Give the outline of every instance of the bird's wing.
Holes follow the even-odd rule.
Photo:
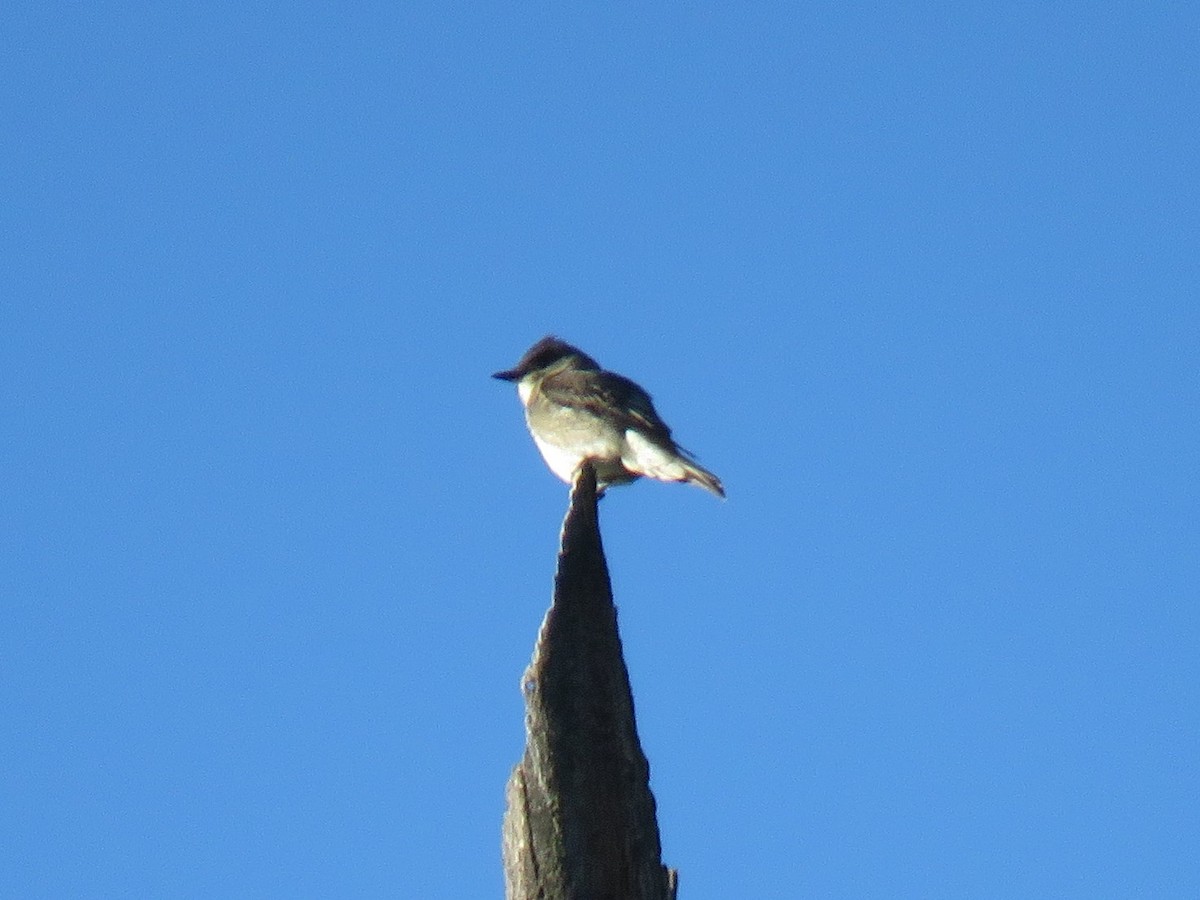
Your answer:
[[[560,404],[577,406],[602,417],[613,419],[623,428],[636,428],[649,438],[675,450],[670,430],[658,415],[648,393],[631,380],[611,372],[568,370],[552,375],[544,380],[541,387],[548,399]]]

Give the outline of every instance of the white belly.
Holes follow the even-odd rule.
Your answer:
[[[568,484],[572,483],[575,473],[582,461],[586,458],[591,460],[596,470],[598,484],[602,488],[612,484],[623,484],[635,480],[639,474],[629,471],[622,462],[619,448],[615,448],[604,442],[598,442],[590,446],[577,446],[567,449],[540,439],[535,433],[533,438],[546,464],[555,475]]]
[[[535,443],[547,465],[556,476],[570,484],[574,473],[583,458],[582,454],[574,450],[567,450],[542,440],[535,434],[533,436]]]

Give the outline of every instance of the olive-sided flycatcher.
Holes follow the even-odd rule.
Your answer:
[[[531,435],[551,471],[569,485],[583,459],[592,460],[601,492],[611,485],[629,483],[643,476],[666,482],[691,482],[724,498],[724,489],[718,477],[698,465],[672,438],[670,430],[658,415],[647,392],[628,378],[602,369],[596,361],[577,348],[549,335],[532,346],[512,370],[495,373],[494,378],[516,382]]]

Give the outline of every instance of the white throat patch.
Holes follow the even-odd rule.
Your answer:
[[[517,387],[520,400],[523,406],[527,407],[533,390],[533,380],[530,376],[526,376],[518,380]]]

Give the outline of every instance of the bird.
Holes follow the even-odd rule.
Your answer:
[[[725,490],[718,476],[699,465],[693,455],[676,444],[645,390],[626,377],[603,369],[598,362],[580,349],[550,334],[529,348],[513,369],[494,373],[493,378],[516,383],[530,433],[549,469],[569,485],[583,460],[590,460],[595,468],[599,494],[611,486],[628,484],[643,476],[665,482],[690,482],[724,499]]]

